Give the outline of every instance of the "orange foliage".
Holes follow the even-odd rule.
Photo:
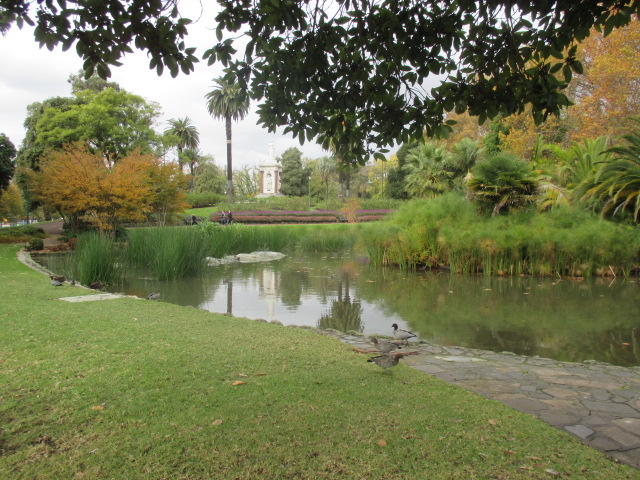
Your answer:
[[[475,141],[482,139],[488,132],[488,122],[482,125],[478,125],[478,117],[472,117],[466,112],[459,114],[451,112],[446,116],[447,120],[455,120],[457,123],[452,127],[453,131],[447,139],[440,140],[439,143],[443,144],[448,148],[452,147],[465,137]]]
[[[536,140],[540,135],[543,143],[551,143],[563,145],[567,142],[565,136],[568,127],[566,117],[549,116],[546,121],[539,125],[536,125],[529,109],[528,108],[525,112],[514,114],[501,120],[501,122],[508,130],[507,134],[500,133],[501,150],[515,153],[519,158],[526,160],[530,160],[534,157],[534,153],[536,146]]]
[[[570,111],[576,123],[576,129],[572,134],[572,139],[578,141],[582,139],[596,138],[603,135],[616,136],[622,133],[625,125],[624,118],[640,114],[640,21],[636,18],[630,25],[614,30],[606,37],[595,31],[581,43],[579,50],[584,66],[584,74],[576,76],[575,97],[575,105]]]
[[[91,153],[82,145],[67,146],[64,150],[52,152],[43,164],[39,173],[35,174],[34,189],[37,195],[47,205],[65,215],[91,223],[100,229],[113,229],[119,223],[126,221],[142,221],[151,214],[164,214],[178,212],[185,208],[182,190],[187,184],[177,165],[163,165],[151,155],[145,155],[135,152],[120,160],[111,168],[107,167],[101,155]]]

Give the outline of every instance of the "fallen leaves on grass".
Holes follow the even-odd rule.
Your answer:
[[[218,426],[222,424],[223,422],[223,420],[221,419],[217,419],[210,425],[214,426]]]
[[[100,405],[96,405],[98,406],[93,406],[92,405],[91,410],[104,410],[104,406]]]
[[[243,385],[247,382],[240,381],[236,381],[234,382],[233,382],[232,386],[236,386]]]
[[[379,439],[381,440],[378,440],[377,444],[382,447],[384,447],[388,444],[387,443],[384,439]]]

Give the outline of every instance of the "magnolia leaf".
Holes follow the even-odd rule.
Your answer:
[[[231,385],[236,386],[243,385],[246,383],[242,381],[236,381]]]
[[[381,440],[378,440],[377,444],[382,447],[384,447],[388,444],[387,443],[384,439],[379,439]]]
[[[210,425],[214,426],[218,426],[222,424],[223,422],[223,420],[221,419],[217,419]]]

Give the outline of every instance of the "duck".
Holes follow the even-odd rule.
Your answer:
[[[404,357],[404,353],[390,353],[381,355],[368,359],[367,362],[372,362],[376,364],[385,370],[389,368],[397,365],[400,359]]]
[[[63,286],[63,283],[59,281],[52,278],[50,281],[50,284],[55,287]]]
[[[100,290],[104,287],[103,286],[102,282],[98,281],[94,282],[89,285],[89,289]]]
[[[160,291],[156,291],[151,293],[145,298],[148,300],[158,300],[160,297]]]
[[[377,350],[383,353],[388,353],[395,350],[402,348],[398,345],[394,343],[386,341],[380,341],[375,337],[371,337],[371,341],[375,346]]]
[[[406,345],[408,345],[408,340],[412,338],[416,338],[418,336],[415,334],[407,330],[399,329],[397,323],[393,323],[392,325],[394,336],[396,339],[405,341]]]
[[[66,281],[66,277],[64,276],[60,276],[50,275],[50,279],[61,283]]]

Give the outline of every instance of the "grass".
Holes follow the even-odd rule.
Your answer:
[[[134,299],[71,303],[56,300],[63,296],[89,294],[86,289],[50,286],[47,277],[30,270],[15,259],[16,247],[0,246],[0,276],[3,286],[0,342],[2,383],[0,387],[0,478],[12,479],[109,478],[144,479],[424,479],[547,479],[553,477],[583,479],[638,479],[638,470],[607,460],[603,454],[532,417],[401,365],[386,373],[344,344],[314,332],[208,313],[197,309]]]

